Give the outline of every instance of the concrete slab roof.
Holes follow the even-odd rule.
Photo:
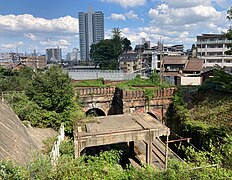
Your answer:
[[[141,113],[136,115],[126,114],[115,115],[102,117],[98,117],[94,118],[94,122],[82,122],[82,125],[80,121],[74,128],[75,157],[80,157],[82,151],[87,147],[91,147],[105,145],[120,143],[125,142],[132,142],[143,141],[148,143],[147,148],[149,145],[149,153],[147,153],[147,162],[150,163],[152,162],[152,144],[158,137],[163,136],[170,136],[170,129],[150,115],[146,113]]]
[[[81,136],[102,134],[113,133],[131,131],[149,130],[157,131],[161,130],[162,131],[169,131],[169,128],[167,127],[147,113],[142,113],[140,114],[134,115],[128,114],[124,114],[108,116],[96,117],[93,120],[94,122],[85,123],[85,130],[81,132]],[[76,132],[78,128],[74,128],[74,132]]]

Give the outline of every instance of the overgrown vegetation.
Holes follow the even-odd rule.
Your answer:
[[[60,68],[56,66],[54,66],[44,72],[39,72],[35,73],[28,68],[17,71],[9,70],[1,70],[5,76],[5,79],[12,77],[20,80],[22,85],[16,88],[13,87],[4,89],[5,97],[21,120],[28,122],[33,126],[40,127],[51,127],[57,130],[62,122],[63,122],[68,133],[72,133],[72,126],[74,121],[84,116],[84,114],[78,104],[77,97],[74,96],[74,88],[72,87],[71,80],[67,74],[64,74]],[[6,83],[6,87],[11,86],[12,82],[4,81]],[[8,92],[12,90],[15,91],[20,90],[20,92]]]
[[[231,76],[220,70],[216,70],[213,77],[208,80],[196,91],[190,91],[190,89],[180,89],[178,93],[174,96],[173,103],[168,112],[167,121],[169,127],[178,134],[184,137],[191,137],[192,144],[199,150],[193,153],[193,150],[190,151],[196,156],[189,156],[188,152],[185,156],[194,161],[213,164],[217,164],[231,171],[232,167],[232,134],[231,123],[232,116],[231,112],[232,108],[231,84],[230,82]]]
[[[137,75],[134,79],[123,82],[116,84],[116,88],[117,87],[124,90],[142,90],[146,93],[145,94],[146,99],[150,100],[151,99],[155,96],[155,91],[160,88],[166,88],[171,86],[166,83],[162,83],[161,84],[159,75],[155,72],[154,71],[150,78],[146,79],[145,78],[141,78],[141,76]],[[77,87],[89,87],[94,86],[99,87],[110,86],[108,85],[104,85],[104,80],[102,79],[99,79],[95,80],[87,80],[79,82],[74,83],[74,86]]]
[[[0,165],[0,179],[9,179],[16,180],[20,179],[24,180],[35,179],[44,179],[48,180],[65,179],[109,179],[122,180],[120,179],[131,180],[141,180],[139,179],[148,180],[156,179],[158,180],[163,179],[178,180],[183,179],[187,180],[194,179],[226,179],[230,178],[232,174],[224,169],[220,167],[206,167],[202,166],[202,168],[193,170],[196,164],[192,163],[183,163],[172,161],[170,161],[167,171],[163,171],[156,169],[154,169],[150,166],[144,166],[140,169],[136,169],[129,165],[125,170],[120,166],[121,152],[114,150],[110,151],[102,152],[97,156],[83,156],[77,159],[75,159],[71,156],[68,155],[60,157],[58,163],[55,168],[52,165],[48,156],[41,155],[37,155],[35,159],[27,166],[18,166],[11,162],[7,161],[2,161]]]
[[[74,85],[76,87],[92,87],[90,86],[95,87],[103,87],[104,85],[104,79],[100,78],[99,79],[93,80],[84,80],[79,82],[75,82]]]
[[[232,27],[230,26],[226,33],[225,33],[227,38],[230,40],[232,39]],[[227,18],[230,22],[232,19],[232,5],[229,10],[227,12]],[[232,55],[232,49],[231,45],[228,45],[229,50],[226,51],[225,54],[230,55]]]
[[[25,67],[20,70],[20,71],[8,69],[4,68],[0,66],[0,91],[23,91],[27,89],[34,76],[34,73],[32,69],[28,67]]]

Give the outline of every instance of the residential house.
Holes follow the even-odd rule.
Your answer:
[[[125,72],[128,73],[130,72],[131,73],[136,71],[142,68],[141,58],[139,57],[139,53],[131,52],[126,52],[128,53],[124,53],[119,56],[119,68]]]

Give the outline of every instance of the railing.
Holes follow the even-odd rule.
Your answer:
[[[124,73],[123,71],[119,70],[65,70],[73,80],[89,80],[102,78],[105,80],[119,81],[124,80],[129,80],[134,78],[138,75],[144,76],[144,74],[142,73]]]
[[[228,43],[232,43],[232,40],[216,40],[214,41],[206,40],[204,41],[197,41],[196,44],[221,44]]]
[[[50,154],[52,164],[55,165],[57,164],[57,161],[60,155],[59,150],[60,145],[61,143],[64,139],[64,124],[62,123],[60,127],[59,134],[57,137],[57,139],[54,143],[52,150]]]

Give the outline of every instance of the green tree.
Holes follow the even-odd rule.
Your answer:
[[[34,74],[33,70],[29,67],[25,67],[18,71],[10,69],[5,69],[7,68],[0,67],[0,91],[24,91],[27,87],[29,83],[30,83],[32,79]]]
[[[226,33],[226,37],[230,40],[232,40],[232,27],[230,26]],[[232,20],[232,7],[230,7],[230,8],[227,12],[227,18],[229,21]],[[227,48],[231,48],[225,52],[225,54],[230,55],[232,55],[232,47],[230,46]]]
[[[232,20],[232,7],[230,7],[230,8],[227,12],[227,19]]]
[[[41,72],[37,74],[36,75],[33,80],[30,86],[26,91],[26,93],[29,98],[29,100],[31,100],[35,102],[43,109],[50,111],[54,111],[58,113],[64,112],[66,108],[72,104],[72,98],[74,95],[74,90],[71,84],[71,80],[68,74],[63,73],[62,69],[56,66],[53,66],[45,72]]]
[[[123,50],[123,51],[127,53],[127,52],[132,50],[131,43],[131,41],[129,39],[125,38],[122,40]]]
[[[130,40],[121,36],[121,30],[118,28],[114,28],[112,31],[112,38],[103,40],[96,44],[91,45],[90,54],[91,60],[92,58],[94,62],[99,65],[101,69],[118,69],[118,59],[120,55],[123,51],[127,51],[132,49],[130,45]]]
[[[149,46],[147,42],[146,41],[143,45],[145,50],[147,50]]]
[[[123,39],[121,35],[121,30],[118,28],[113,28],[112,33],[112,38],[113,46],[115,53],[115,54],[118,58],[119,56],[123,51],[123,47],[122,43]]]
[[[101,69],[117,69],[118,65],[117,60],[118,56],[114,46],[114,41],[113,43],[112,39],[106,39],[101,41],[97,44],[95,44],[91,45],[90,55],[91,59],[93,59],[95,63],[99,65]]]

